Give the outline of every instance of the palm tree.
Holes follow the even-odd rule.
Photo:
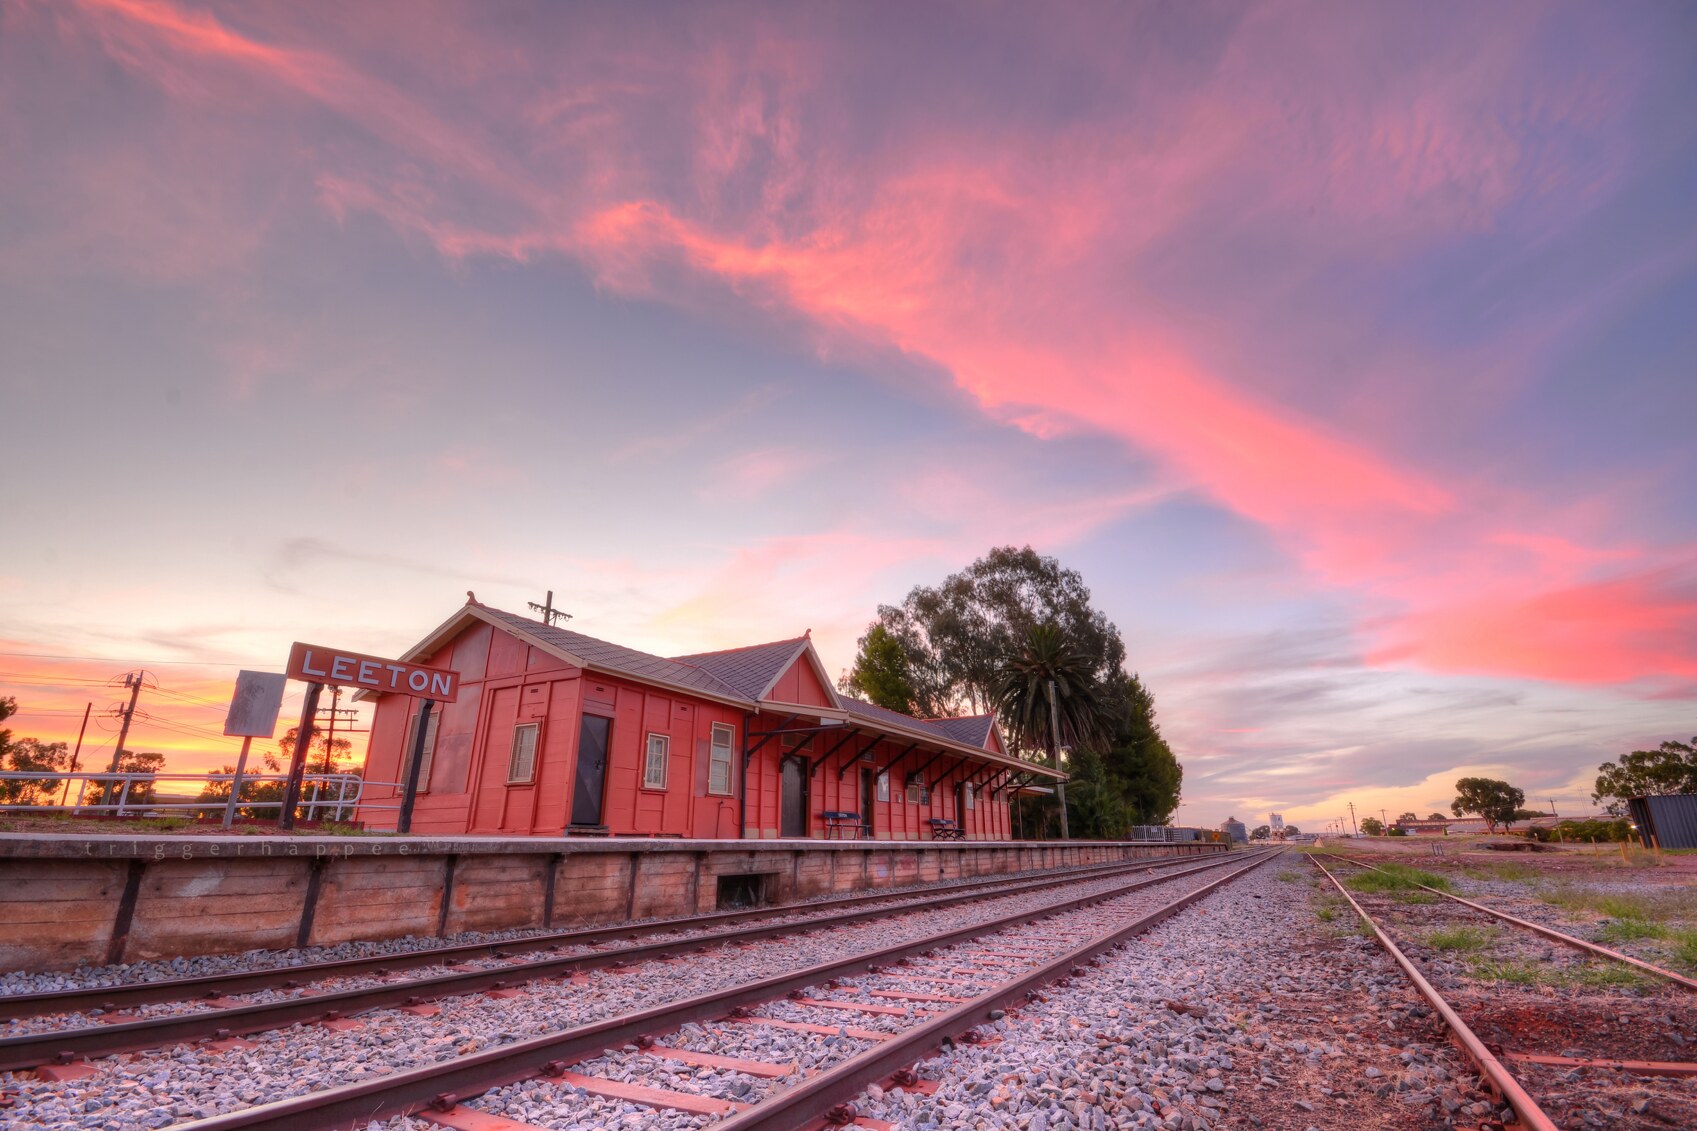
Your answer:
[[[1057,625],[1046,623],[1029,628],[1017,652],[1004,658],[992,694],[999,719],[1017,749],[1046,751],[1052,764],[1058,766],[1059,747],[1088,746],[1103,739],[1110,729],[1111,711],[1099,693],[1091,659],[1072,647]]]

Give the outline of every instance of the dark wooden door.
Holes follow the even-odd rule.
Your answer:
[[[862,822],[865,827],[865,835],[870,837],[874,831],[876,776],[874,769],[864,768],[860,772],[860,813]]]
[[[609,744],[610,720],[600,716],[584,715],[581,722],[572,804],[571,823],[575,826],[598,826],[602,824],[604,793]]]
[[[781,837],[804,837],[808,835],[807,761],[801,758],[787,757],[781,763]]]

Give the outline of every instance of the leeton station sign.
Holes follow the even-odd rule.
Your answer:
[[[292,645],[286,671],[287,678],[305,681],[308,687],[292,759],[280,820],[281,827],[287,829],[294,825],[320,694],[326,685],[353,687],[381,694],[405,694],[423,700],[416,727],[397,828],[402,834],[409,832],[417,789],[422,747],[430,714],[436,703],[456,701],[460,680],[456,671],[428,667],[350,651],[297,642]]]
[[[432,668],[341,650],[296,642],[291,648],[286,673],[288,678],[326,685],[348,686],[383,693],[408,694],[438,702],[453,702],[458,696],[459,675],[455,671]]]

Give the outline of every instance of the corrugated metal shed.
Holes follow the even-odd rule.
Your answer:
[[[1652,847],[1652,840],[1663,849],[1697,848],[1697,794],[1678,794],[1634,798],[1629,801],[1630,814],[1637,827],[1638,834],[1646,847]]]

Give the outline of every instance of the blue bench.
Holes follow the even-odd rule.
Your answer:
[[[821,815],[825,822],[827,839],[834,838],[845,838],[860,839],[865,836],[869,836],[871,832],[870,826],[864,823],[859,813],[848,811],[824,811]]]

